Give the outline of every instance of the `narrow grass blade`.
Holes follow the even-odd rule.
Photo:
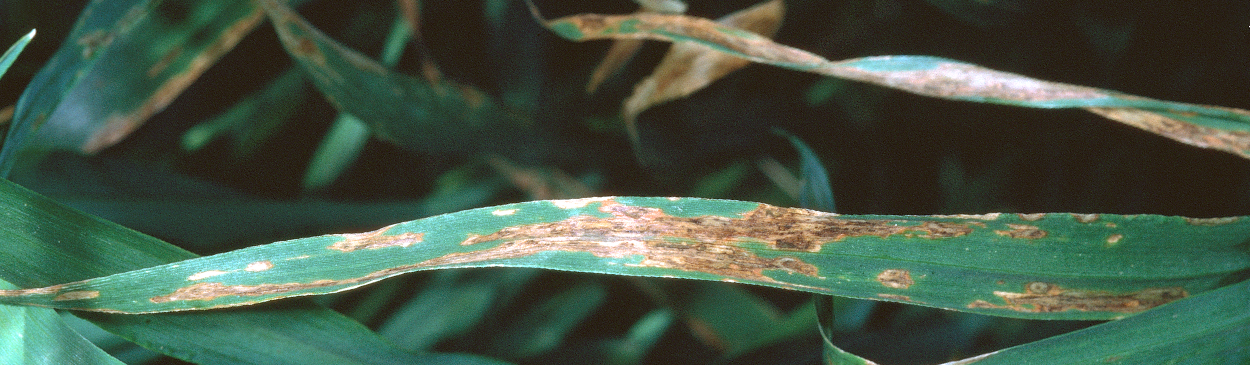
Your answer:
[[[120,141],[155,113],[163,109],[220,57],[259,24],[264,16],[251,1],[193,2],[171,9],[154,0],[122,0],[89,3],[63,45],[32,80],[16,106],[13,125],[0,155],[0,171],[7,174],[19,152],[64,149],[93,153]],[[171,16],[181,17],[180,21],[168,21]]]
[[[608,292],[601,283],[590,281],[583,281],[554,295],[545,302],[529,310],[514,322],[507,325],[495,335],[492,344],[492,353],[509,358],[525,359],[546,353],[558,347],[575,327],[582,322],[603,304]]]
[[[288,121],[307,97],[307,87],[301,71],[292,68],[277,77],[262,89],[243,98],[237,103],[224,112],[187,130],[181,139],[183,150],[196,151],[206,146],[215,139],[229,136],[232,149],[231,157],[237,158],[246,157],[256,150],[286,122]]]
[[[827,297],[817,298],[815,308],[819,330],[822,340],[822,360],[825,365],[876,365],[876,363],[845,351],[835,345],[832,340],[834,333],[834,328],[837,321],[834,317],[834,309],[832,301],[834,298],[826,296]]]
[[[399,308],[396,314],[379,328],[379,332],[402,348],[412,351],[429,349],[444,339],[464,334],[484,319],[493,307],[504,305],[537,275],[538,271],[514,269],[482,272],[447,271],[438,273],[420,293]]]
[[[957,362],[950,364],[1017,364],[1036,363],[1077,364],[1088,363],[1111,364],[1242,364],[1250,362],[1250,311],[1246,311],[1246,304],[1250,302],[1250,280],[1198,295],[1188,299],[1165,305],[1137,316],[1104,324]]]
[[[0,55],[0,78],[2,78],[12,64],[17,58],[28,43],[34,38],[36,31],[32,29],[29,33],[20,38],[2,55]]]
[[[774,133],[787,138],[798,153],[800,162],[800,188],[798,199],[801,207],[828,212],[836,212],[836,205],[827,170],[814,151],[798,137],[783,130],[774,129]]]
[[[300,301],[277,306],[267,306],[244,310],[194,313],[173,313],[143,316],[105,313],[79,313],[82,317],[109,331],[143,346],[191,362],[217,364],[257,363],[392,364],[448,360],[441,355],[417,356],[398,349],[363,326],[332,311]],[[38,286],[99,276],[195,258],[194,254],[139,233],[70,209],[5,180],[0,180],[0,216],[5,217],[0,229],[0,278],[20,286]],[[467,361],[478,361],[477,357],[465,357]]]
[[[340,112],[309,162],[309,166],[302,181],[302,186],[305,191],[318,191],[330,185],[353,164],[371,135],[367,125],[358,118],[348,113]],[[382,53],[382,64],[389,68],[396,65],[405,45],[411,38],[415,31],[411,30],[409,22],[402,18],[396,18],[386,40]]]
[[[697,44],[758,63],[864,82],[937,98],[1038,108],[1082,108],[1111,119],[1190,145],[1229,152],[1244,158],[1250,158],[1250,111],[1225,107],[1198,105],[1158,100],[1090,87],[1044,81],[948,59],[926,56],[887,56],[860,58],[834,62],[812,53],[776,43],[764,36],[702,18],[679,15],[646,13],[626,15],[581,14],[550,20],[543,19],[531,3],[532,13],[552,31],[562,37],[575,41],[602,39],[645,39]]]
[[[319,236],[275,243],[67,284],[27,290],[0,291],[0,302],[68,309],[133,313],[179,311],[248,305],[280,298],[343,291],[406,272],[447,268],[500,266],[544,268],[585,272],[741,282],[823,294],[899,302],[1001,316],[1041,319],[1110,319],[1123,317],[1225,285],[1250,270],[1250,254],[1243,243],[1250,239],[1250,218],[1195,219],[1152,215],[992,214],[973,216],[848,216],[748,202],[689,198],[603,197],[570,200],[538,201],[469,210],[396,224],[366,233]]]
[[[0,363],[8,364],[51,365],[104,364],[122,364],[122,362],[104,352],[65,324],[54,309],[0,305]],[[0,279],[0,289],[12,289],[17,287]]]
[[[423,80],[391,71],[382,65],[334,41],[313,27],[287,6],[277,1],[263,0],[258,2],[266,11],[289,54],[308,73],[314,84],[339,110],[351,114],[365,122],[376,137],[409,150],[428,153],[474,153],[489,151],[510,155],[524,155],[540,153],[532,148],[535,130],[527,126],[530,122],[506,110],[488,95],[476,89],[441,79]]]
[[[675,320],[673,312],[668,309],[657,309],[645,315],[633,325],[622,339],[609,341],[604,344],[603,352],[609,364],[620,365],[641,363],[646,356],[657,343]]]

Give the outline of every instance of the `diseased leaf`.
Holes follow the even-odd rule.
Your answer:
[[[598,86],[608,78],[616,73],[634,57],[644,43],[642,40],[622,39],[615,40],[601,61],[592,72],[590,79],[586,86],[586,94],[592,94],[597,90]],[[685,12],[687,7],[684,2],[677,0],[635,0],[641,7],[640,12],[646,12],[680,14]]]
[[[1243,364],[1250,360],[1250,313],[1246,309],[1246,303],[1250,302],[1250,280],[1197,295],[1188,299],[1165,305],[1145,313],[1122,320],[1116,321],[948,364],[1006,364],[1051,363],[1076,364],[1084,363],[1129,364],[1166,364],[1189,363],[1214,364]]]
[[[285,297],[339,292],[414,270],[495,266],[530,267],[622,275],[659,276],[748,283],[823,294],[899,302],[999,316],[1042,319],[1108,319],[1124,317],[1214,288],[1250,269],[1250,253],[1243,248],[1250,232],[1250,218],[1198,219],[1149,215],[1001,214],[920,217],[908,216],[848,216],[747,202],[685,198],[598,198],[530,202],[469,210],[397,224],[366,233],[321,236],[275,243],[82,281],[34,289],[0,291],[0,302],[77,310],[143,313],[206,309],[248,305]]]
[[[435,153],[474,153],[490,151],[511,155],[523,155],[537,153],[529,143],[535,135],[532,128],[526,128],[528,121],[502,108],[488,95],[476,89],[441,79],[419,80],[390,70],[370,59],[337,43],[310,25],[287,6],[272,0],[259,1],[268,14],[287,51],[310,76],[317,88],[341,111],[349,113],[365,122],[376,137],[412,151]]]
[[[651,75],[637,84],[633,93],[624,103],[622,112],[631,141],[638,147],[638,133],[636,123],[637,116],[652,106],[687,96],[705,87],[711,83],[749,64],[749,60],[730,54],[715,50],[705,44],[697,42],[675,40],[669,51],[657,66]],[[751,32],[762,37],[771,37],[779,29],[784,13],[784,3],[779,0],[773,0],[734,13],[720,19],[716,23],[719,28],[743,33]],[[681,17],[667,19],[698,19]]]
[[[112,357],[67,326],[53,309],[0,305],[0,363],[10,364],[49,365],[98,364],[122,364],[122,362]],[[13,289],[17,287],[0,279],[0,289]]]
[[[535,16],[553,32],[567,39],[578,41],[601,39],[649,39],[683,43],[698,43],[712,49],[759,63],[869,83],[927,96],[947,99],[1038,108],[1082,108],[1111,119],[1190,145],[1229,152],[1244,158],[1250,158],[1250,111],[1233,108],[1199,105],[1157,100],[1103,89],[1039,80],[1016,74],[994,70],[953,60],[927,56],[884,56],[860,58],[834,62],[812,53],[776,43],[761,35],[722,25],[707,19],[681,15],[655,14],[612,15],[582,14],[551,20],[544,20],[535,8],[531,8]]]
[[[14,121],[0,155],[0,176],[7,175],[22,152],[63,149],[94,153],[121,140],[155,113],[163,109],[220,57],[231,49],[263,19],[262,14],[251,1],[216,1],[212,2],[137,0],[90,2],[59,50],[32,80],[15,108]]]
[[[265,306],[241,310],[191,313],[170,313],[139,316],[109,313],[77,313],[82,317],[111,332],[143,346],[187,361],[212,364],[265,363],[375,364],[444,363],[449,360],[493,363],[489,360],[451,355],[413,355],[398,349],[360,324],[325,308],[298,301],[277,306]],[[83,279],[195,258],[194,254],[142,234],[75,211],[0,178],[0,217],[5,217],[0,229],[0,278],[20,286],[37,286]],[[81,292],[70,296],[89,297],[91,293]],[[142,286],[146,278],[133,283]]]
[[[623,39],[619,40],[615,40],[600,62],[593,71],[586,86],[586,94],[593,94],[603,82],[615,74],[629,62],[634,57],[644,44],[644,40],[630,39]]]

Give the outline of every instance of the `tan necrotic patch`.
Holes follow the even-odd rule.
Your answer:
[[[1022,312],[1046,313],[1070,311],[1136,313],[1188,296],[1187,291],[1180,287],[1150,288],[1135,292],[1119,294],[1097,291],[1066,289],[1052,283],[1032,282],[1025,285],[1025,289],[1022,293],[994,291],[994,295],[1001,297],[1006,304],[998,305],[982,300],[977,300],[967,306],[969,308],[983,308],[1006,309]]]
[[[326,248],[345,252],[349,252],[364,249],[376,249],[390,247],[408,247],[412,245],[423,241],[424,233],[417,233],[407,232],[395,235],[385,235],[384,233],[396,225],[390,225],[371,232],[351,234],[342,234],[338,236],[344,239]]]
[[[101,295],[99,291],[68,291],[70,292],[61,293],[52,299],[55,301],[81,300],[97,298]]]
[[[877,280],[884,286],[897,289],[907,289],[914,283],[908,270],[890,269],[889,270],[885,270],[877,276]]]
[[[1011,230],[994,230],[999,235],[1019,239],[1038,239],[1047,237],[1047,232],[1036,226],[1017,224],[1006,224]]]

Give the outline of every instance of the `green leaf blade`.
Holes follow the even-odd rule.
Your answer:
[[[335,312],[301,301],[253,309],[191,313],[164,313],[141,316],[107,313],[81,313],[82,317],[111,332],[145,347],[189,361],[214,364],[259,363],[306,363],[324,360],[325,364],[377,364],[436,363],[447,360],[493,363],[493,360],[455,355],[415,355],[402,351],[363,326]],[[196,255],[153,238],[94,217],[79,213],[6,180],[0,180],[0,213],[6,223],[0,231],[0,278],[23,287],[40,286],[135,270],[181,260],[194,259]],[[354,341],[342,341],[345,335]]]
[[[657,276],[738,282],[865,299],[886,300],[1002,316],[1044,319],[1109,319],[1122,317],[1217,287],[1250,269],[1250,253],[1245,250],[1247,219],[1197,220],[1177,217],[1055,214],[915,217],[899,216],[846,216],[746,202],[684,198],[603,197],[569,200],[528,202],[463,211],[390,226],[368,233],[321,236],[281,242],[44,289],[0,292],[3,301],[71,309],[115,311],[138,313],[205,309],[252,304],[280,298],[344,291],[406,272],[436,269],[497,266],[528,267],[622,275]]]

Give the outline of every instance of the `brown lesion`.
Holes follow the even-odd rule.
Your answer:
[[[966,306],[971,309],[980,308],[1007,309],[1021,312],[1048,313],[1070,311],[1136,313],[1189,296],[1185,289],[1180,287],[1150,288],[1135,292],[1118,294],[1106,292],[1063,288],[1056,284],[1043,282],[1032,282],[1025,285],[1024,291],[1020,293],[995,291],[994,294],[1002,298],[1005,304],[998,305],[982,300],[977,300]]]
[[[349,252],[364,249],[376,249],[390,247],[408,247],[415,243],[419,243],[423,241],[424,233],[405,232],[397,235],[385,235],[384,233],[395,226],[390,225],[371,232],[351,234],[342,234],[338,236],[344,239],[326,248],[345,252]]]
[[[92,299],[96,298],[100,296],[100,291],[88,291],[80,290],[78,291],[71,291],[59,294],[53,298],[53,301],[83,300],[88,299]]]
[[[1044,238],[1048,235],[1047,231],[1043,230],[1036,226],[1017,224],[1006,224],[1010,230],[995,230],[994,232],[1001,236],[1019,239],[1037,239]]]
[[[690,241],[694,244],[725,246],[742,242],[762,242],[774,249],[788,251],[819,252],[824,244],[849,238],[869,236],[884,238],[896,235],[934,239],[957,237],[971,233],[975,224],[944,222],[926,222],[916,225],[899,225],[900,221],[844,219],[835,214],[795,208],[784,208],[761,204],[757,208],[734,217],[709,216],[683,217],[669,215],[659,208],[642,207],[623,205],[610,199],[601,201],[599,210],[610,215],[606,218],[584,215],[556,222],[508,227],[487,235],[473,236],[461,243],[467,245],[491,241],[532,239],[548,241],[581,240],[610,242],[619,241],[653,241],[671,239]]]
[[[908,289],[914,282],[908,270],[894,269],[889,269],[884,271],[877,276],[877,280],[884,286],[897,289]]]
[[[284,293],[317,288],[348,284],[364,280],[363,278],[343,281],[329,280],[321,280],[305,283],[264,284],[252,285],[225,285],[219,282],[201,283],[191,285],[177,289],[171,294],[150,298],[150,302],[158,304],[175,301],[182,301],[201,300],[205,301],[212,300],[225,296],[258,296]]]

